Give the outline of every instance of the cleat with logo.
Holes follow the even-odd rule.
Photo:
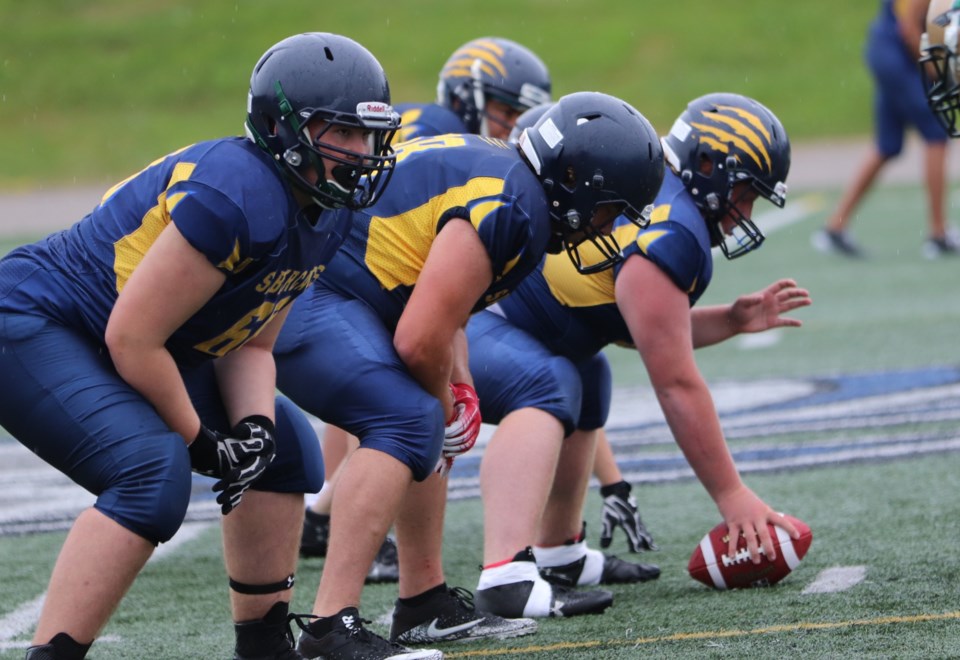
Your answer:
[[[475,608],[472,594],[466,589],[455,587],[437,593],[421,606],[412,606],[399,599],[394,610],[390,636],[391,641],[407,644],[434,643],[444,641],[466,641],[480,639],[506,639],[534,633],[538,626],[537,622],[528,618],[507,619]]]
[[[370,622],[360,618],[357,608],[347,607],[334,615],[331,627],[327,633],[320,630],[329,622],[324,619],[305,624],[301,621],[301,617],[293,617],[302,630],[297,645],[297,651],[307,660],[442,660],[444,653],[433,649],[424,649],[414,650],[386,640],[365,628],[363,624]]]
[[[536,566],[532,549],[528,548],[518,553],[510,563],[483,570],[476,595],[477,608],[504,617],[567,617],[588,614],[600,614],[613,603],[613,594],[605,590],[581,591],[549,583],[541,577]]]

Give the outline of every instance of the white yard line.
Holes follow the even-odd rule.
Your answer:
[[[0,618],[0,651],[15,648],[27,648],[28,642],[10,640],[28,633],[32,630],[38,621],[46,594],[45,592],[34,599],[18,606],[15,610]],[[174,554],[180,547],[196,538],[210,527],[212,523],[185,523],[170,541],[160,545],[151,557],[150,562],[167,558]]]
[[[867,566],[842,566],[823,569],[816,577],[802,592],[802,594],[813,594],[834,593],[848,590],[865,580],[867,570]]]

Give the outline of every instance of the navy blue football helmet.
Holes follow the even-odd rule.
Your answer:
[[[460,117],[469,133],[489,136],[488,119],[485,110],[488,98],[498,99],[521,112],[551,100],[551,78],[545,65],[534,53],[517,43],[503,38],[487,37],[470,41],[456,50],[443,66],[439,77],[437,103],[453,111]]]
[[[755,100],[733,93],[713,93],[692,100],[663,140],[666,162],[679,176],[706,220],[713,245],[719,246],[728,259],[736,258],[760,246],[765,237],[754,223],[735,208],[734,185],[746,181],[758,194],[778,207],[784,207],[787,190],[785,182],[790,167],[791,153],[789,139],[779,119],[767,108]],[[720,222],[728,215],[736,222],[736,228],[732,237],[725,236]]]
[[[553,253],[565,249],[580,273],[589,274],[605,270],[623,260],[621,249],[613,235],[605,234],[592,223],[594,212],[607,205],[614,215],[621,213],[640,226],[646,226],[645,210],[654,200],[662,182],[664,171],[663,151],[656,132],[644,116],[626,102],[612,96],[595,92],[580,92],[564,96],[548,108],[532,127],[524,129],[516,143],[546,191],[554,227]],[[577,248],[587,239],[599,252],[602,259],[585,262]]]
[[[924,78],[927,100],[937,118],[951,137],[960,137],[960,128],[957,123],[960,116],[960,74],[958,60],[958,49],[960,49],[960,2],[956,0],[931,0],[926,19],[926,29],[922,36],[920,51],[920,69]]]
[[[531,127],[555,104],[552,102],[547,102],[536,106],[524,112],[517,118],[516,122],[509,135],[508,142],[513,143],[517,142],[520,134],[526,129]]]
[[[358,209],[373,205],[389,181],[395,161],[390,143],[400,123],[399,116],[390,105],[390,93],[386,75],[376,58],[360,44],[344,36],[319,32],[294,35],[272,46],[258,61],[251,76],[245,127],[247,135],[273,158],[291,183],[307,194],[321,207]],[[338,126],[359,127],[370,132],[368,154],[335,147],[324,140],[324,134]],[[316,140],[311,139],[307,126],[316,117],[328,123]],[[320,175],[317,184],[312,183],[303,175],[310,167]],[[327,179],[322,157],[337,162]]]

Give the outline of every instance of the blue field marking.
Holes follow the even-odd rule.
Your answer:
[[[960,450],[960,436],[955,422],[960,421],[960,369],[950,366],[791,380],[716,383],[713,388],[722,425],[738,468],[744,473],[772,471],[870,461],[889,460],[915,455]],[[695,477],[678,449],[650,390],[621,390],[614,393],[614,405],[606,431],[625,478],[633,483],[654,483]],[[458,459],[451,474],[450,499],[467,499],[479,496],[479,465],[482,458],[483,442],[476,449]],[[635,406],[623,397],[636,399]]]
[[[712,390],[724,430],[740,472],[749,473],[896,459],[916,455],[960,450],[960,367],[944,366],[905,370],[796,379],[713,383]],[[0,432],[0,535],[66,530],[79,512],[93,502],[93,497],[28,452],[10,437]],[[677,447],[649,388],[627,388],[614,391],[614,404],[606,430],[625,477],[633,483],[657,483],[694,477]],[[474,450],[458,458],[450,475],[449,496],[452,501],[479,497],[479,466],[493,427],[486,425]],[[195,475],[187,521],[216,520],[220,514],[210,478]]]

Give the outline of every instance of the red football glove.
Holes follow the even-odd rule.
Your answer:
[[[449,385],[454,397],[454,413],[451,419],[447,421],[444,436],[443,457],[455,457],[468,451],[475,445],[481,426],[481,417],[478,397],[472,386],[462,383],[454,383]]]

